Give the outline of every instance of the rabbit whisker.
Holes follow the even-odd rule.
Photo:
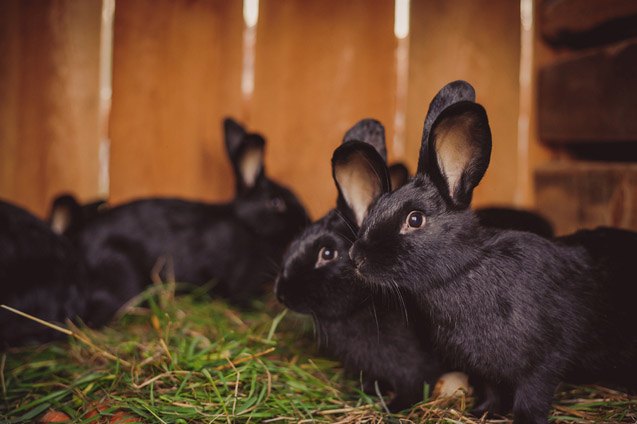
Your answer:
[[[397,283],[394,279],[391,279],[390,281],[395,289],[395,292],[403,312],[404,313],[405,323],[407,325],[409,324],[408,313],[404,299],[402,294]]]
[[[342,212],[337,209],[335,209],[335,211],[338,217],[341,218],[352,232],[352,233],[355,237],[357,234],[357,230],[342,213]]]
[[[267,257],[268,265],[272,267],[278,273],[281,267],[280,263],[276,261],[270,257]]]
[[[338,232],[337,234],[350,243],[352,244],[356,241],[354,239],[350,239],[349,237],[342,233]]]
[[[322,338],[323,333],[325,333],[325,346],[327,346],[328,342],[327,340],[328,336],[327,332],[324,332],[316,315],[314,311],[310,311],[311,314],[313,319],[314,337],[316,338],[317,342],[317,346],[319,349],[322,347],[323,337]]]
[[[381,340],[380,333],[380,328],[377,313],[375,305],[375,302],[372,301],[371,306],[372,304],[372,310],[376,326],[377,332],[377,338],[379,345],[380,343],[380,338]]]

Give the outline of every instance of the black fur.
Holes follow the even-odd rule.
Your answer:
[[[99,215],[99,213],[105,211],[108,206],[107,201],[102,199],[89,202],[81,205],[72,194],[65,193],[57,196],[52,203],[48,219],[49,226],[52,226],[56,217],[61,214],[65,215],[66,220],[65,227],[53,230],[72,239],[76,238],[78,234],[85,225]]]
[[[84,311],[85,276],[82,259],[67,239],[54,233],[47,224],[25,210],[0,200],[0,304],[6,305],[48,321],[59,322],[82,315]],[[23,345],[32,342],[43,342],[64,337],[61,333],[0,308],[0,348]]]
[[[167,271],[172,270],[177,281],[197,284],[214,283],[213,292],[242,305],[260,292],[263,284],[275,276],[284,249],[291,240],[309,221],[305,210],[291,191],[267,178],[261,162],[256,180],[250,186],[243,177],[240,163],[243,153],[252,148],[262,149],[265,143],[259,135],[246,133],[235,121],[225,120],[226,145],[237,176],[237,196],[230,204],[210,204],[177,199],[157,198],[140,200],[112,208],[87,224],[77,237],[76,242],[85,255],[94,289],[88,308],[90,315],[86,318],[95,326],[108,321],[116,309],[151,283],[151,273],[158,259],[165,258]]]
[[[447,359],[485,382],[488,389],[476,412],[505,412],[512,405],[515,423],[546,423],[555,388],[564,379],[591,382],[604,382],[635,387],[637,380],[637,327],[631,324],[630,314],[637,291],[631,261],[637,251],[637,234],[621,230],[599,229],[552,241],[531,233],[483,228],[468,206],[472,190],[480,181],[491,143],[486,114],[462,101],[461,107],[452,104],[442,111],[429,109],[435,116],[432,133],[424,142],[431,144],[429,152],[436,149],[434,129],[443,119],[460,118],[472,159],[464,169],[456,190],[450,190],[446,174],[425,169],[410,183],[394,192],[382,195],[371,207],[350,254],[363,278],[373,285],[386,286],[394,283],[413,294],[435,331],[436,343]],[[411,211],[421,211],[427,219],[421,228],[408,227],[406,219]],[[476,109],[478,120],[463,120],[459,113]]]
[[[409,171],[405,164],[401,163],[395,163],[389,166],[389,172],[392,191],[399,187],[407,183],[410,177]]]
[[[526,210],[503,207],[487,207],[475,209],[475,213],[481,225],[487,227],[512,230],[531,232],[546,238],[552,238],[554,234],[553,226],[545,217],[538,213]]]
[[[421,321],[417,310],[405,299],[394,302],[392,297],[382,296],[364,285],[357,276],[347,253],[351,246],[356,233],[355,224],[344,217],[352,215],[340,193],[341,205],[310,226],[291,244],[284,257],[282,270],[277,280],[276,291],[278,299],[292,310],[313,316],[320,344],[329,353],[342,361],[345,369],[355,376],[362,372],[364,381],[369,384],[376,381],[395,391],[395,396],[389,406],[392,411],[402,410],[422,400],[424,383],[435,384],[443,369],[428,347],[426,329],[414,324]],[[356,141],[346,136],[342,148],[346,150],[355,145],[365,144],[369,153],[376,156],[376,165],[381,164],[387,170],[381,155],[366,143],[370,139],[364,135],[370,133],[376,135],[383,130],[379,123],[372,123],[368,120],[360,122],[346,134],[356,133],[363,141]],[[335,259],[317,266],[321,249],[326,247],[337,253]]]

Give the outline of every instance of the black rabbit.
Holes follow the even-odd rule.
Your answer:
[[[72,194],[66,193],[59,195],[53,200],[49,214],[48,222],[53,231],[58,234],[62,234],[72,239],[76,238],[77,234],[85,225],[96,217],[100,213],[105,211],[108,207],[107,201],[102,199],[82,204],[81,205]]]
[[[486,227],[531,232],[546,238],[552,238],[554,234],[553,226],[547,219],[538,213],[526,210],[506,207],[484,207],[475,210],[476,217],[481,225]]]
[[[339,195],[338,206],[309,227],[291,243],[284,256],[282,269],[276,283],[276,293],[279,300],[291,309],[301,313],[312,315],[321,347],[340,360],[349,373],[357,376],[361,373],[367,386],[376,381],[395,392],[395,396],[389,406],[392,411],[402,410],[422,400],[425,381],[433,386],[442,372],[442,366],[428,348],[424,328],[414,325],[421,321],[418,311],[407,302],[388,302],[360,281],[347,254],[356,233],[356,212],[350,209],[343,198]],[[364,170],[350,177],[348,194],[365,197],[368,181],[377,172],[387,173],[384,157],[384,129],[378,121],[367,119],[359,122],[346,134],[343,146],[363,146],[377,161],[361,160]],[[389,188],[389,179],[384,179],[384,188]]]
[[[491,148],[491,135],[485,110],[474,102],[473,88],[467,83],[458,81],[444,87],[431,104],[426,118],[417,177],[401,188],[373,199],[350,254],[359,275],[372,285],[390,287],[396,285],[412,294],[435,330],[435,341],[446,359],[486,382],[485,396],[476,411],[504,412],[512,406],[515,423],[546,423],[556,386],[561,380],[597,381],[634,387],[637,383],[637,328],[634,324],[634,300],[637,295],[637,286],[631,265],[637,251],[637,233],[619,230],[599,229],[552,241],[531,233],[483,228],[469,208],[473,190],[487,170]],[[343,150],[339,163],[347,169],[352,152]],[[371,202],[351,206],[366,211]],[[386,191],[379,182],[374,191]]]
[[[213,292],[242,305],[261,291],[263,284],[273,278],[284,249],[291,240],[309,221],[304,208],[291,191],[266,177],[263,161],[265,141],[259,134],[248,133],[235,121],[227,118],[224,122],[225,143],[236,175],[236,198],[229,204],[212,204],[168,198],[155,198],[139,200],[107,210],[87,224],[77,237],[76,242],[86,258],[94,291],[87,310],[93,314],[85,319],[97,326],[109,320],[115,309],[149,285],[153,268],[161,257],[171,266],[176,281],[199,284],[214,281]]]
[[[30,314],[47,321],[62,322],[67,318],[74,318],[84,313],[85,280],[85,271],[81,257],[67,239],[53,232],[46,223],[23,209],[0,200],[0,303]],[[0,347],[17,346],[32,342],[43,342],[63,337],[61,333],[0,308]]]

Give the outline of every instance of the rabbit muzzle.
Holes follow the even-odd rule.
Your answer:
[[[358,247],[359,243],[355,243],[349,250],[349,255],[354,265],[356,272],[360,275],[366,262],[366,257],[362,253],[360,248]]]

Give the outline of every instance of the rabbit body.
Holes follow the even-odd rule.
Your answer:
[[[49,321],[60,322],[84,313],[85,272],[83,261],[69,241],[53,232],[48,225],[25,210],[0,200],[0,303]],[[37,341],[42,342],[64,337],[60,333],[3,309],[0,312],[0,347],[15,346]]]
[[[213,291],[241,305],[260,292],[262,284],[273,278],[283,250],[292,238],[308,221],[305,209],[291,191],[266,177],[263,164],[264,139],[259,135],[248,133],[236,122],[228,118],[224,123],[227,150],[236,176],[236,197],[231,203],[211,204],[175,199],[159,198],[140,200],[106,210],[97,209],[86,220],[76,213],[82,207],[64,197],[54,204],[53,210],[67,208],[68,222],[78,224],[64,236],[56,234],[48,225],[25,211],[5,203],[0,203],[0,281],[4,288],[0,301],[43,319],[57,321],[80,316],[89,326],[98,327],[109,322],[119,308],[149,285],[157,262],[164,259],[166,272],[180,282],[200,284],[214,283]],[[3,325],[0,341],[15,345],[29,339],[44,341],[51,330],[25,320],[24,329]],[[7,311],[0,311],[1,323],[23,319],[9,316]]]
[[[379,295],[358,279],[347,253],[351,245],[352,228],[339,211],[333,210],[310,226],[291,244],[284,257],[282,271],[277,281],[276,292],[280,301],[293,310],[313,316],[320,346],[328,353],[340,360],[347,371],[356,376],[362,373],[363,381],[367,383],[379,382],[382,386],[392,388],[396,395],[388,407],[393,411],[402,410],[422,400],[424,383],[435,384],[444,369],[427,343],[428,335],[425,329],[416,323],[421,322],[418,311],[412,305]],[[322,267],[314,268],[318,256],[323,246],[328,246],[339,255],[336,259]]]
[[[616,228],[600,227],[593,230],[581,230],[571,235],[560,237],[556,240],[558,244],[578,249],[585,258],[587,264],[590,268],[590,277],[594,282],[595,293],[587,298],[593,303],[592,309],[596,315],[595,330],[585,336],[587,345],[574,366],[569,369],[566,380],[573,383],[586,383],[595,382],[633,391],[637,390],[637,329],[634,323],[634,301],[637,297],[637,280],[634,274],[633,262],[637,251],[637,233]]]
[[[475,213],[482,226],[487,227],[532,232],[546,238],[550,238],[554,237],[553,225],[544,217],[538,213],[527,210],[507,207],[485,207],[476,209]]]
[[[356,376],[362,375],[364,386],[370,387],[376,380],[382,387],[392,389],[396,394],[388,407],[393,411],[402,410],[422,400],[424,383],[435,384],[442,372],[442,366],[431,350],[426,329],[417,323],[422,321],[416,308],[396,292],[397,298],[384,296],[361,281],[348,255],[357,230],[357,211],[350,209],[339,188],[337,207],[308,227],[291,244],[284,255],[282,269],[276,281],[276,293],[280,301],[295,311],[312,315],[320,346],[342,362],[349,374]],[[390,181],[386,160],[384,128],[379,122],[371,119],[360,120],[345,134],[342,147],[346,149],[362,145],[375,160],[360,160],[366,169],[358,175],[350,175],[353,197],[366,196],[370,181],[384,172],[388,176],[381,183],[389,189]],[[408,174],[405,167],[393,181],[397,185],[404,183]]]
[[[417,241],[397,240],[386,228],[388,221],[374,227],[373,214],[357,248],[365,250],[366,260],[359,269],[371,281],[383,282],[390,278],[416,295],[422,311],[428,314],[438,349],[451,364],[492,386],[499,395],[478,406],[476,413],[506,411],[512,393],[516,422],[545,422],[555,388],[561,380],[583,383],[605,383],[632,388],[637,387],[637,329],[631,323],[632,302],[637,295],[636,280],[626,272],[629,252],[637,252],[637,234],[620,230],[598,229],[553,242],[530,233],[481,228],[470,211],[456,212],[430,207],[437,202],[428,201],[427,205],[411,203],[408,207],[426,211],[428,227]],[[409,190],[422,190],[418,198],[426,198],[427,186],[430,195],[435,196],[435,188],[425,180],[418,187],[404,186],[407,202],[414,200]],[[391,208],[395,211],[400,189],[392,199],[382,197],[375,206],[380,210]],[[603,249],[610,246],[623,246],[617,251]],[[392,265],[374,267],[375,263]]]
[[[370,204],[358,205],[359,209],[369,208],[350,255],[361,278],[374,285],[389,287],[396,284],[413,295],[432,330],[435,343],[445,359],[482,381],[486,388],[475,412],[506,412],[512,405],[515,423],[546,423],[554,392],[559,382],[565,379],[635,385],[637,357],[637,327],[627,324],[637,290],[634,277],[629,276],[629,268],[637,248],[637,234],[619,230],[600,229],[552,241],[531,233],[483,228],[469,206],[473,190],[488,167],[491,145],[491,136],[485,111],[468,96],[454,96],[448,103],[443,100],[459,83],[467,94],[466,83],[457,82],[444,87],[433,102],[426,120],[418,176],[395,192],[380,195]]]
[[[59,234],[62,234],[72,239],[76,237],[83,227],[89,222],[94,219],[107,209],[108,205],[106,199],[100,199],[80,204],[73,194],[65,193],[59,195],[53,200],[49,214],[48,222],[53,231]]]
[[[146,199],[132,202],[107,211],[84,228],[77,241],[79,248],[84,252],[94,287],[94,297],[107,307],[106,312],[94,307],[96,325],[108,320],[113,308],[120,306],[151,283],[151,274],[159,259],[164,259],[166,272],[172,273],[177,281],[199,284],[210,282],[214,285],[213,292],[234,301],[241,303],[258,294],[262,285],[275,275],[277,263],[287,243],[296,230],[294,224],[300,229],[306,219],[302,209],[293,212],[299,214],[286,224],[289,229],[279,227],[279,223],[259,219],[259,210],[252,211],[256,214],[252,222],[246,222],[248,205],[211,204],[175,199]],[[271,183],[278,196],[291,196],[290,203],[295,201],[290,192]],[[267,231],[258,225],[270,226]]]

